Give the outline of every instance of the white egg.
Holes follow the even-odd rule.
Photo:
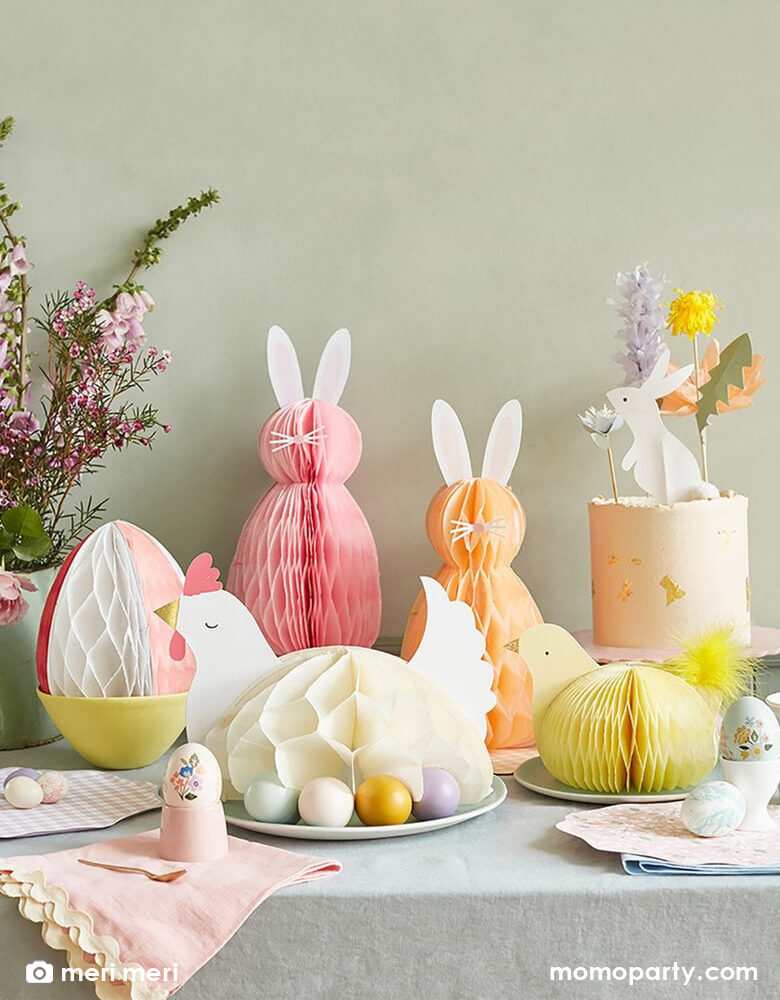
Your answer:
[[[20,776],[10,780],[4,788],[6,801],[16,809],[29,809],[41,804],[44,794],[43,790],[36,780],[26,776]]]
[[[681,817],[683,824],[690,832],[703,837],[718,837],[733,831],[739,826],[745,816],[746,804],[741,791],[733,785],[724,781],[709,781],[701,784],[686,797],[682,804]]]
[[[170,806],[190,808],[204,808],[216,804],[221,799],[222,779],[219,765],[213,753],[206,747],[197,743],[189,743],[174,748],[168,761],[162,786],[163,800]]]
[[[338,779],[326,776],[312,779],[301,790],[298,802],[298,811],[306,825],[326,827],[344,827],[350,822],[354,808],[354,795],[346,784]]]
[[[720,747],[721,756],[727,760],[746,761],[777,760],[780,756],[780,725],[774,713],[766,703],[757,697],[745,696],[735,701],[726,711],[721,728]]]

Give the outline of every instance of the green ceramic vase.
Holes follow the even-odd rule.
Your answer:
[[[57,572],[57,567],[34,572],[28,575],[38,588],[35,592],[24,592],[23,596],[30,608],[20,622],[11,626],[0,626],[0,749],[20,749],[48,743],[60,738],[60,734],[44,709],[37,695],[37,676],[35,653],[40,620],[46,598]]]

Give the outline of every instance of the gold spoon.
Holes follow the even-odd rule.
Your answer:
[[[96,862],[84,859],[76,859],[81,863],[90,866],[118,872],[133,873],[144,875],[152,881],[165,883],[174,881],[187,873],[187,869],[182,869],[162,874],[156,874],[141,868],[120,866]]]

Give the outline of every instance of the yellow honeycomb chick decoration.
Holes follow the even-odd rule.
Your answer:
[[[728,628],[719,628],[688,643],[679,657],[662,664],[619,662],[600,667],[565,629],[553,624],[540,624],[523,633],[518,646],[532,673],[534,689],[534,724],[540,756],[547,770],[563,783],[577,788],[609,793],[656,792],[694,785],[709,773],[717,758],[716,718],[723,700],[731,701],[747,689],[754,663],[742,656]]]

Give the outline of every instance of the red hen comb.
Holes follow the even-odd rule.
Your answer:
[[[187,570],[184,583],[183,596],[190,596],[222,590],[222,584],[219,580],[219,570],[213,566],[212,557],[209,553],[202,553],[193,559]]]

